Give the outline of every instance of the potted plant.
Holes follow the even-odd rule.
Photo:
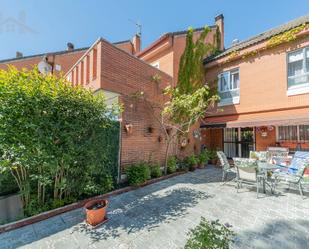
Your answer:
[[[198,161],[196,156],[194,155],[190,155],[192,156],[188,156],[186,159],[187,164],[189,165],[189,169],[190,171],[194,171],[197,167]]]
[[[207,152],[206,150],[202,150],[202,151],[198,156],[198,168],[203,168],[205,167],[205,163],[207,162],[209,157]]]
[[[94,200],[87,202],[85,206],[84,205],[86,212],[86,222],[91,225],[94,226],[96,226],[106,221],[107,220],[106,215],[106,211],[108,203],[108,201],[104,199],[96,199],[98,200]]]
[[[216,165],[217,163],[217,158],[218,160],[217,155],[217,151],[215,150],[210,150],[209,152],[209,156],[210,162],[212,165]]]

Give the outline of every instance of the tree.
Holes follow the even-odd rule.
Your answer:
[[[8,71],[0,70],[0,173],[6,171],[11,173],[19,187],[23,202],[26,208],[33,202],[41,206],[52,201],[60,202],[67,198],[78,198],[82,195],[86,195],[90,193],[103,192],[109,190],[111,186],[111,176],[118,172],[114,168],[117,162],[119,125],[110,119],[117,110],[107,108],[104,98],[100,96],[94,96],[91,91],[78,87],[74,87],[64,79],[49,75],[45,76],[40,74],[37,69],[18,71],[11,67]],[[114,161],[110,161],[112,157]]]

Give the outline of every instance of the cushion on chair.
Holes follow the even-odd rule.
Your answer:
[[[296,174],[299,168],[303,165],[305,160],[308,159],[309,159],[309,152],[296,151],[294,156],[290,165],[288,168],[288,172],[292,174]]]

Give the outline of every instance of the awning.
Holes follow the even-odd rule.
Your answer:
[[[239,114],[221,116],[215,117],[206,117],[201,127],[204,126],[205,128],[215,126],[219,124],[228,128],[248,127],[271,126],[277,126],[294,125],[309,124],[309,108],[302,108],[304,109],[289,110],[283,111],[269,112],[249,114],[243,114],[237,115]]]

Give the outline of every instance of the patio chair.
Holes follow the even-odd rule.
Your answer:
[[[309,158],[305,158],[305,159],[297,161],[297,164],[295,164],[291,167],[290,167],[285,171],[280,171],[274,172],[273,177],[276,183],[276,185],[281,182],[287,183],[288,185],[288,189],[289,189],[291,185],[297,186],[301,196],[303,199],[303,185],[304,183],[308,183],[308,179],[309,178],[305,177],[305,173],[309,168]],[[292,167],[297,167],[295,166],[299,167],[296,169]]]
[[[264,180],[264,176],[260,174],[258,174],[258,166],[257,161],[256,159],[240,158],[233,158],[235,167],[236,167],[237,173],[237,179],[236,177],[237,183],[237,192],[242,186],[242,184],[244,184],[256,186],[257,193],[257,197],[258,199],[259,191],[259,186],[261,181]]]
[[[222,151],[217,151],[217,155],[219,159],[223,171],[222,180],[224,183],[225,184],[226,182],[228,173],[232,173],[236,175],[236,171],[234,167],[231,167],[231,166],[224,152]],[[233,178],[232,181],[236,179],[234,178]]]

